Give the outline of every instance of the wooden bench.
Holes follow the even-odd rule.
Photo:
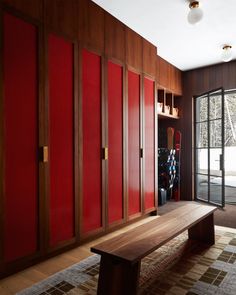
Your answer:
[[[90,250],[101,255],[100,269],[97,294],[110,295],[128,295],[137,294],[139,280],[141,260],[143,258],[175,237],[188,229],[189,239],[197,240],[211,245],[215,243],[213,212],[218,208],[191,202],[176,209],[164,215],[144,224],[94,246]]]

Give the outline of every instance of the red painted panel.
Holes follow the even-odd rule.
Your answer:
[[[71,239],[74,235],[74,189],[73,156],[73,44],[60,37],[53,35],[49,35],[48,40],[48,55],[49,95],[49,146],[50,180],[50,246],[56,246],[59,242]]]
[[[108,148],[109,152],[108,167],[108,219],[109,223],[122,219],[123,211],[123,167],[122,162],[123,158],[122,147],[122,137],[123,133],[122,130],[123,126],[122,122],[123,118],[123,71],[122,67],[111,62],[108,62]]]
[[[128,194],[129,198],[128,203],[128,212],[129,216],[141,211],[140,194],[140,140],[140,75],[137,74],[130,71],[128,71]]]
[[[4,257],[6,262],[34,253],[37,249],[38,200],[38,167],[37,158],[38,136],[38,119],[37,106],[38,102],[37,89],[37,31],[36,27],[6,13],[4,16],[4,46],[3,50],[4,60],[4,102],[5,118],[4,122],[5,126],[5,209],[4,232]]]
[[[102,215],[101,180],[101,57],[84,49],[82,55],[82,71],[83,107],[83,223],[82,230],[84,233],[101,227],[102,223]]]
[[[145,175],[144,179],[145,179],[144,187],[145,193],[144,192],[145,204],[145,209],[153,208],[155,205],[154,187],[155,175],[154,176],[155,170],[155,159],[154,155],[155,151],[154,150],[155,146],[154,141],[155,123],[154,116],[155,115],[154,110],[155,99],[154,94],[155,88],[154,81],[144,78],[144,95],[145,117],[145,156],[145,164],[144,171]]]

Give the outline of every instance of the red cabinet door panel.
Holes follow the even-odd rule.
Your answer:
[[[85,233],[100,228],[102,225],[102,208],[101,185],[101,57],[84,49],[82,53],[82,89],[83,93],[82,96],[83,128],[83,201],[82,212],[83,219],[82,232]]]
[[[108,62],[108,130],[108,148],[109,152],[108,165],[108,220],[109,224],[115,221],[121,220],[123,216],[123,152],[122,154],[123,146],[123,139],[122,141],[123,133],[123,88],[123,70],[122,66],[115,64],[111,62]]]
[[[48,54],[49,108],[49,146],[50,180],[50,246],[56,246],[59,242],[71,239],[74,235],[74,174],[73,153],[74,153],[73,126],[73,44],[60,37],[51,34],[48,38]]]
[[[155,177],[155,159],[154,152],[155,143],[154,139],[155,125],[154,114],[155,116],[154,110],[155,96],[154,97],[155,86],[154,81],[150,80],[151,79],[144,78],[144,101],[145,123],[144,131],[145,133],[145,159],[144,164],[145,162],[144,173],[145,173],[144,180],[145,180],[144,187],[144,191],[145,209],[153,208],[155,205],[154,185]]]
[[[8,262],[33,253],[37,250],[38,218],[38,164],[37,160],[38,138],[38,112],[37,59],[37,28],[34,26],[6,13],[4,16],[4,44],[3,49],[4,65],[4,109],[5,113],[4,124],[5,128],[4,135],[5,157],[5,205],[4,209],[5,213],[4,224],[4,260]]]
[[[130,71],[128,71],[128,212],[129,216],[133,215],[141,211],[140,192],[140,75]]]

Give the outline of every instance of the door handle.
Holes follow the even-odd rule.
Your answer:
[[[140,158],[143,158],[144,157],[144,153],[143,148],[140,148]]]
[[[49,155],[48,150],[48,146],[43,146],[41,147],[40,148],[39,154],[40,160],[41,162],[46,163],[48,162],[48,157],[49,159],[48,153]]]
[[[221,153],[219,157],[220,165],[220,170],[223,170],[224,168],[223,156]]]
[[[108,160],[108,147],[103,147],[102,150],[102,159],[104,160]]]

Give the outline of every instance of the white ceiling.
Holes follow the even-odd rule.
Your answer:
[[[221,62],[221,47],[225,44],[230,44],[233,48],[233,58],[236,58],[236,0],[199,0],[202,9],[204,13],[203,19],[197,25],[190,25],[187,21],[188,8],[189,0],[92,0],[96,3],[152,43],[157,46],[159,55],[180,69],[185,70],[191,69]]]

